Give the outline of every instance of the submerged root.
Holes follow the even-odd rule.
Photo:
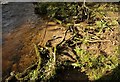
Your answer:
[[[29,82],[31,80],[36,81],[39,80],[37,81],[42,81],[46,82],[48,80],[53,76],[54,76],[56,68],[56,49],[55,47],[53,52],[52,49],[53,48],[48,48],[50,57],[46,64],[42,67],[41,66],[41,62],[42,64],[41,60],[41,56],[37,46],[34,44],[35,49],[37,57],[38,57],[38,62],[37,62],[33,65],[29,67],[24,71],[21,73],[13,74],[6,79],[6,82],[10,81],[14,79],[14,80],[24,82],[24,81],[28,81]]]

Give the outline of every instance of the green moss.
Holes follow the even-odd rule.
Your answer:
[[[82,72],[85,72],[88,76],[90,80],[95,80],[99,79],[109,71],[110,72],[111,71],[118,66],[118,59],[117,55],[104,56],[103,54],[97,55],[97,56],[93,54],[89,54],[91,53],[87,51],[79,48],[78,47],[74,49],[77,54],[79,57],[79,62],[73,63],[72,65],[76,67],[80,67]]]

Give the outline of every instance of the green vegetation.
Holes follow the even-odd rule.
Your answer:
[[[118,66],[118,59],[116,55],[108,56],[106,56],[102,54],[98,55],[92,54],[89,53],[91,52],[88,52],[82,49],[78,48],[75,49],[75,50],[79,58],[78,60],[80,60],[78,62],[71,64],[76,67],[80,67],[82,72],[85,72],[88,76],[90,80],[96,80],[103,76],[105,73],[110,71],[116,67]]]
[[[83,21],[86,19],[90,19],[94,17],[94,15],[93,15],[91,10],[82,3],[64,3],[60,2],[62,3],[39,3],[35,4],[35,7],[36,13],[41,14],[47,15],[47,17],[53,20],[54,20],[59,23],[65,23],[65,24],[67,23],[71,23]]]
[[[114,79],[117,77],[117,80],[120,80],[119,77],[120,74],[119,69],[119,61],[118,57],[120,53],[119,52],[119,45],[118,36],[119,38],[118,31],[118,19],[116,18],[107,18],[106,14],[109,14],[104,11],[104,8],[109,10],[112,12],[116,12],[118,11],[117,6],[117,4],[107,3],[96,4],[92,3],[86,3],[86,5],[82,3],[36,3],[35,5],[36,11],[39,15],[44,14],[52,21],[56,21],[58,23],[68,27],[65,33],[64,39],[58,44],[54,47],[52,47],[51,45],[47,45],[52,43],[49,41],[47,42],[45,47],[37,46],[34,43],[36,53],[38,58],[38,62],[34,65],[26,70],[21,74],[18,74],[14,75],[18,81],[19,80],[23,81],[26,80],[33,80],[48,81],[56,75],[56,70],[60,68],[60,66],[64,65],[65,67],[66,65],[73,66],[74,68],[78,67],[77,68],[81,69],[81,72],[86,72],[84,73],[88,76],[89,80],[93,81],[101,79],[102,77],[106,75],[111,74],[111,76],[107,79],[111,80],[112,76],[116,76]],[[67,54],[72,57],[68,63],[68,59],[62,59],[62,56],[66,55]],[[71,37],[69,39],[65,40],[67,33],[71,33]],[[83,22],[87,24],[86,26],[82,26],[81,22]],[[88,7],[93,4],[93,7]],[[112,70],[117,69],[117,72]],[[7,78],[10,79],[12,78]],[[106,79],[105,77],[104,80]]]

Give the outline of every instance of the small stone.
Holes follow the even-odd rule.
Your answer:
[[[9,74],[12,76],[16,75],[15,74],[15,71],[13,71]]]

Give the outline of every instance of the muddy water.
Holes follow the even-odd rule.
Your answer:
[[[38,19],[36,15],[34,13],[34,8],[32,3],[10,3],[2,5],[2,38],[3,36],[2,41],[2,61],[3,59],[2,64],[2,72],[3,70],[2,76],[5,77],[7,75],[9,75],[10,71],[14,70],[16,71],[20,71],[24,69],[20,69],[23,67],[20,67],[19,63],[21,58],[22,58],[22,54],[25,59],[26,58],[26,63],[28,60],[31,61],[30,59],[31,59],[35,58],[30,56],[29,57],[25,57],[27,53],[28,54],[29,54],[28,51],[29,51],[31,47],[24,47],[26,46],[27,46],[29,42],[28,42],[31,37],[32,37],[32,32],[34,32],[30,30],[35,27],[36,20]],[[27,67],[27,65],[23,65],[26,67]],[[25,60],[21,61],[21,62],[25,62],[23,61]],[[28,63],[29,64],[31,64],[31,62]],[[33,61],[35,61],[34,59]],[[24,51],[23,49],[24,48]]]

